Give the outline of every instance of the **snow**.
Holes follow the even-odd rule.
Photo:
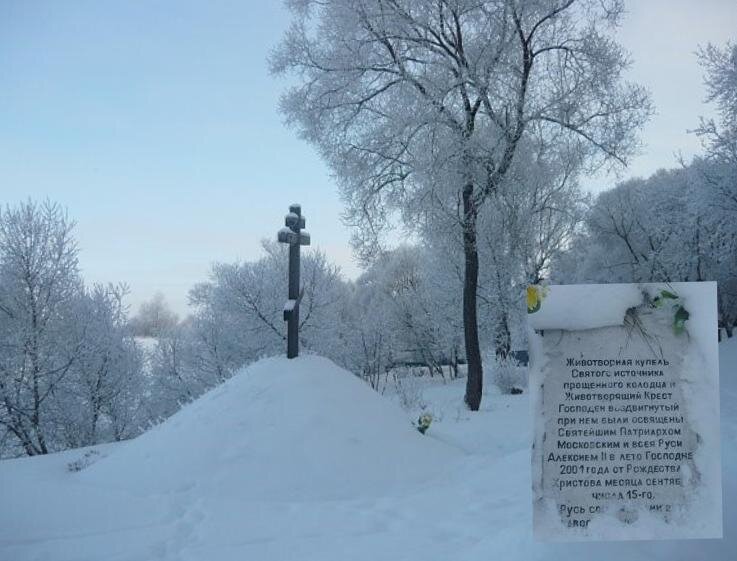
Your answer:
[[[557,285],[543,288],[543,298],[541,306],[538,311],[528,315],[528,326],[534,330],[554,329],[577,330],[622,325],[627,309],[641,304],[643,299],[642,291],[636,284],[592,284],[588,285]]]
[[[288,299],[284,306],[284,312],[289,314],[293,313],[297,303],[297,299]]]
[[[643,303],[643,294],[648,293],[652,298],[662,290],[674,292],[682,298],[687,309],[697,311],[697,316],[692,315],[689,321],[693,327],[698,321],[697,333],[711,333],[716,322],[716,310],[699,304],[703,303],[709,290],[716,286],[715,282],[676,282],[672,283],[624,283],[573,285],[557,285],[540,287],[543,294],[542,304],[538,311],[528,315],[528,324],[531,329],[539,330],[552,329],[579,330],[622,325],[627,309],[638,306]]]
[[[200,493],[240,500],[328,500],[401,491],[414,477],[414,471],[429,465],[442,466],[457,454],[448,446],[422,437],[408,422],[402,411],[382,398],[356,377],[322,357],[304,356],[291,361],[284,358],[273,358],[260,361],[213,390],[160,425],[137,438],[121,445],[115,453],[80,473],[80,479],[88,484],[126,489],[134,493],[173,493],[198,487]]]
[[[0,559],[16,561],[177,560],[399,560],[478,560],[655,561],[734,561],[737,541],[737,477],[732,467],[737,461],[737,339],[720,344],[725,539],[590,543],[542,543],[533,541],[531,523],[530,456],[531,422],[527,395],[499,395],[488,389],[480,413],[470,413],[461,404],[464,380],[442,383],[438,378],[418,380],[420,396],[416,409],[405,413],[394,403],[396,396],[380,396],[325,359],[308,356],[293,360],[269,359],[253,365],[143,436],[125,443],[96,448],[105,456],[81,472],[69,472],[66,464],[83,456],[86,450],[0,462]],[[421,410],[433,413],[434,422],[424,437],[409,425]]]

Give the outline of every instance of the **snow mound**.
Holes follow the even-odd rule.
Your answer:
[[[306,356],[292,360],[273,358],[262,360],[240,371],[231,379],[185,407],[162,424],[116,449],[114,453],[79,473],[86,484],[122,488],[135,494],[185,493],[195,488],[208,494],[233,499],[334,499],[399,492],[408,486],[418,473],[433,474],[459,451],[415,430],[401,409],[380,396],[352,374],[320,356]]]

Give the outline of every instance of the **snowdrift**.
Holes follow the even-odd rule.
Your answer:
[[[108,456],[79,474],[86,483],[107,487],[124,488],[135,494],[156,494],[188,491],[196,487],[210,497],[277,500],[332,499],[394,493],[407,486],[418,472],[434,472],[458,453],[454,449],[420,433],[411,426],[405,413],[375,392],[349,372],[319,356],[304,356],[296,359],[272,358],[260,361],[242,370],[225,383],[185,407],[165,422],[137,438],[121,446]]]

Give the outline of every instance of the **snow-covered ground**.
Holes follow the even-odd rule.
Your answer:
[[[40,457],[0,462],[0,561],[194,560],[439,560],[666,560],[670,561],[737,560],[737,339],[720,344],[725,539],[711,540],[541,544],[532,540],[530,486],[530,416],[527,395],[505,396],[488,391],[480,413],[470,413],[462,407],[463,380],[445,384],[435,379],[406,384],[401,394],[378,395],[351,375],[319,357],[263,360],[188,406],[166,422],[132,441]],[[424,409],[436,418],[425,437],[409,424]],[[395,404],[403,399],[415,407],[407,413]],[[90,465],[78,471],[68,469],[71,462]]]

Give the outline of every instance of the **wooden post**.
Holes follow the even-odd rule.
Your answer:
[[[302,231],[306,224],[305,217],[301,215],[301,207],[298,203],[289,206],[289,212],[285,217],[285,227],[278,231],[278,242],[289,244],[288,280],[288,299],[284,307],[284,319],[287,323],[287,358],[296,358],[299,353],[299,306],[303,293],[300,289],[300,246],[310,244],[310,234]]]

